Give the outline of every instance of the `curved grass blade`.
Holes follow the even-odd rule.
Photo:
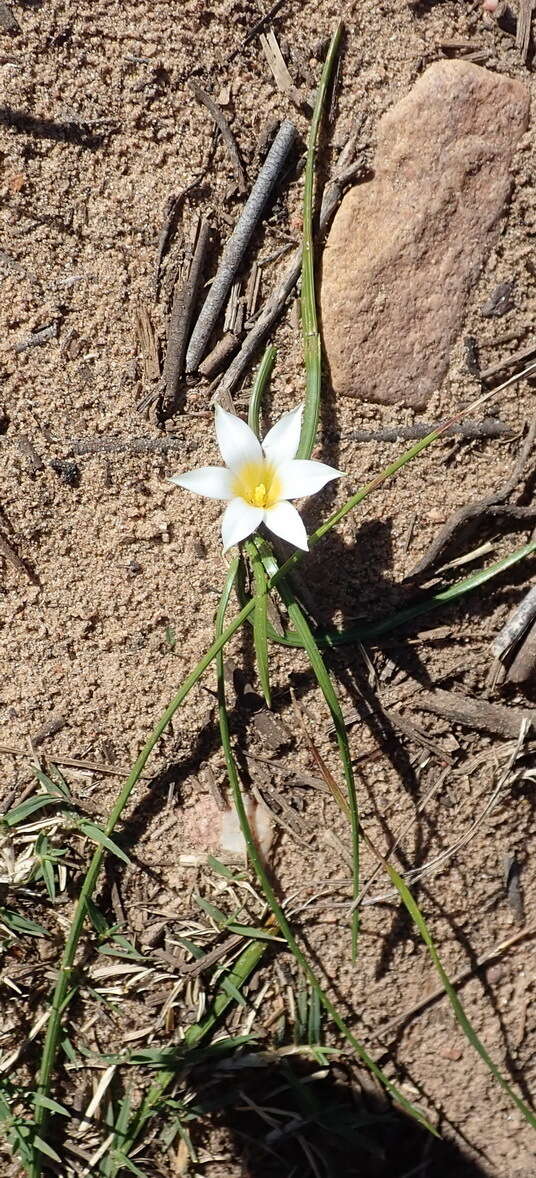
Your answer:
[[[328,671],[308,623],[286,579],[284,578],[278,581],[278,589],[289,616],[306,651],[314,673],[330,712],[335,731],[345,779],[347,787],[352,838],[353,894],[355,899],[360,893],[360,870],[359,819],[357,795],[346,729],[341,708]],[[255,543],[268,575],[272,577],[278,572],[278,565],[267,543],[257,538]],[[352,916],[352,960],[356,961],[359,923],[355,918],[358,909],[354,909]]]
[[[432,611],[455,601],[499,575],[520,561],[536,552],[536,541],[531,541],[492,564],[412,605],[403,608],[378,621],[352,627],[315,632],[315,641],[319,647],[334,647],[372,640],[392,631],[409,622]],[[269,640],[291,647],[302,647],[303,645],[297,631],[289,631],[282,635],[278,634],[269,624],[268,634]]]
[[[388,1092],[396,1103],[418,1122],[435,1134],[435,1130],[427,1120],[404,1096],[388,1078],[356,1038],[336,1008],[322,988],[314,972],[296,940],[284,913],[278,901],[256,847],[244,804],[231,742],[225,694],[225,683],[223,669],[223,658],[220,652],[217,657],[218,709],[220,732],[229,780],[234,802],[250,860],[253,866],[265,897],[277,924],[297,962],[301,968],[321,1004],[357,1055]],[[223,631],[225,614],[238,566],[238,560],[235,569],[231,566],[216,615],[216,640]]]
[[[270,345],[266,349],[256,375],[249,403],[248,414],[248,424],[258,438],[260,434],[260,407],[264,393],[272,372],[277,353],[276,348]]]
[[[323,68],[308,136],[303,201],[303,251],[301,289],[301,306],[306,387],[304,411],[300,443],[296,457],[303,459],[309,459],[315,443],[318,424],[321,387],[321,343],[317,319],[314,268],[313,213],[313,200],[315,157],[321,120],[331,77],[339,49],[342,33],[342,24],[339,24],[332,38]]]
[[[503,1090],[512,1101],[532,1128],[536,1130],[536,1116],[521,1099],[502,1075],[488,1053],[466,1013],[457,994],[448,977],[435,946],[423,915],[407,885],[399,874],[387,860],[382,859],[383,865],[419,931],[437,971],[458,1024],[471,1045],[477,1052]]]

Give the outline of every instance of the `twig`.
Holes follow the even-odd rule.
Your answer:
[[[347,432],[337,436],[339,440],[351,440],[364,443],[371,442],[391,442],[395,443],[401,440],[411,440],[425,437],[434,427],[426,422],[405,426],[398,426],[375,430],[359,430]],[[466,421],[453,426],[446,430],[443,436],[448,437],[457,436],[468,439],[492,438],[503,437],[509,438],[514,437],[516,432],[509,426],[493,418],[485,418],[481,422]]]
[[[289,154],[297,138],[296,128],[291,122],[284,120],[263,165],[234,230],[226,245],[220,265],[192,334],[186,357],[186,372],[195,371],[204,355],[211,335],[230,288],[235,278],[256,227],[287,162]]]
[[[413,706],[446,718],[451,722],[473,729],[481,730],[510,740],[517,736],[524,721],[534,730],[536,723],[536,710],[513,708],[498,704],[493,704],[483,699],[470,697],[456,692],[437,690],[433,692],[422,692],[411,702]]]
[[[160,379],[160,363],[154,326],[150,317],[149,313],[144,305],[140,304],[135,309],[135,330],[142,351],[144,371],[144,381],[151,383]]]
[[[507,679],[511,682],[518,683],[524,683],[533,679],[536,662],[536,622],[534,622],[525,637],[511,665],[508,670]]]
[[[258,20],[247,35],[242,43],[241,49],[246,47],[272,19],[283,6],[287,0],[277,0],[270,8],[267,13]],[[231,56],[229,60],[232,61],[238,54],[241,50],[237,49]]]
[[[59,754],[53,753],[47,758],[51,763],[84,770],[96,773],[119,777],[123,777],[129,772],[128,768],[120,766],[112,766],[93,762],[82,759],[63,756]],[[28,758],[28,750],[6,745],[0,745],[0,755],[6,755],[20,757],[26,759]],[[144,776],[149,778],[150,774],[144,774]]]
[[[164,437],[162,438],[133,438],[129,439],[113,438],[97,438],[71,439],[66,444],[66,448],[71,455],[85,455],[109,453],[144,454],[152,453],[161,454],[172,452],[184,453],[184,439]]]
[[[8,542],[0,535],[0,556],[2,556],[20,573],[31,580],[35,583],[36,579],[35,575],[30,571]]]
[[[491,645],[492,654],[499,659],[516,643],[532,622],[536,616],[536,585],[531,588],[510,617],[508,621],[496,636]]]
[[[534,10],[535,5],[534,0],[519,0],[519,8],[517,20],[516,42],[516,46],[520,51],[521,59],[524,64],[526,63],[530,47],[532,15]]]
[[[218,387],[216,399],[221,395],[231,393],[252,361],[255,354],[274,326],[301,274],[302,256],[302,248],[300,245],[293,255],[280,282],[264,307],[243,343],[240,351],[227,370]],[[322,200],[319,221],[319,238],[324,235],[339,203],[345,186],[356,174],[362,163],[353,160],[359,128],[356,125],[342,151],[335,172],[326,186]]]
[[[536,924],[520,931],[513,936],[502,942],[478,957],[473,965],[464,968],[457,974],[450,977],[450,981],[453,986],[460,986],[473,977],[476,971],[502,955],[510,949],[524,940],[534,936],[536,932]],[[441,985],[423,998],[417,1003],[396,1016],[385,1025],[373,1032],[372,1042],[383,1039],[398,1027],[420,1013],[430,1005],[445,996],[445,988]]]
[[[181,193],[171,195],[168,199],[165,211],[165,219],[159,237],[156,254],[154,280],[154,287],[155,297],[157,297],[159,287],[160,275],[163,259],[168,247],[173,232],[175,228],[179,209],[184,197],[190,189],[185,189]]]
[[[4,0],[0,0],[0,27],[6,31],[13,34],[21,32],[21,27],[8,5]]]
[[[164,368],[164,378],[165,388],[162,401],[162,412],[165,417],[171,416],[177,408],[180,383],[183,374],[185,357],[192,318],[205,266],[210,231],[208,222],[201,217],[194,252],[186,281],[182,286],[175,288],[169,323],[168,337]]]
[[[521,478],[533,445],[536,434],[536,416],[532,422],[520,454],[510,477],[504,485],[480,499],[462,507],[451,516],[440,530],[437,536],[424,555],[408,576],[408,579],[413,579],[429,569],[435,562],[461,526],[480,517],[486,510],[504,502],[516,487]]]
[[[200,364],[199,369],[200,374],[211,380],[225,364],[238,346],[239,340],[236,334],[232,331],[227,331],[210,352]]]
[[[42,329],[29,335],[15,345],[14,349],[16,353],[21,353],[35,347],[41,346],[50,340],[57,338],[58,332],[58,324],[55,320],[53,323]]]
[[[536,352],[536,340],[530,346],[503,358],[486,369],[481,370],[480,375],[480,379],[484,381],[494,376],[506,368],[516,364],[523,363],[533,357]]]
[[[236,140],[223,112],[215,100],[195,82],[190,78],[189,85],[197,100],[206,107],[220,131],[223,140],[228,150],[231,161],[237,180],[239,191],[243,195],[247,190],[247,181]]]
[[[271,72],[280,91],[291,99],[299,109],[304,105],[304,98],[296,87],[290,74],[273,30],[270,30],[267,34],[261,33],[259,38],[267,62]]]

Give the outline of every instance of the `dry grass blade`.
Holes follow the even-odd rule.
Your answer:
[[[247,182],[236,140],[224,114],[217,102],[205,90],[190,78],[189,85],[197,100],[206,107],[220,131],[223,140],[228,150],[232,165],[237,179],[239,191],[242,195],[247,189]]]

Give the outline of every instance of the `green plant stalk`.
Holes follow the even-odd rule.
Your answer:
[[[247,849],[248,854],[269,907],[291,951],[322,1005],[358,1056],[390,1094],[395,1102],[417,1121],[435,1134],[435,1131],[425,1118],[388,1079],[353,1034],[325,992],[295,938],[283,910],[277,900],[268,875],[256,846],[244,804],[230,738],[229,722],[225,696],[225,685],[222,653],[217,654],[218,710],[220,733],[232,795]],[[216,638],[223,633],[225,613],[238,568],[231,565],[216,615]]]
[[[99,875],[105,852],[99,847],[94,853],[80,893],[59,970],[44,1042],[37,1090],[41,1094],[48,1095],[56,1055],[62,1016],[78,943],[85,919],[87,900],[91,897]],[[213,660],[253,611],[255,599],[250,599],[211,646],[183,683],[146,742],[115,802],[105,828],[106,836],[112,834],[151,754],[179,707]],[[451,422],[449,421],[416,443],[355,494],[309,537],[310,548],[317,543],[350,512],[386,481],[395,475],[431,444],[438,439]],[[297,549],[268,582],[267,591],[278,584],[279,580],[303,558],[304,552]],[[40,1104],[36,1111],[35,1127],[43,1131],[47,1120],[46,1111]],[[42,1170],[41,1157],[37,1154],[28,1178],[40,1178]],[[459,420],[463,413],[451,420]]]
[[[328,671],[308,623],[287,581],[283,578],[278,583],[278,590],[291,620],[295,626],[301,643],[305,648],[315,676],[330,712],[335,731],[348,794],[352,841],[353,891],[354,900],[360,893],[360,827],[357,795],[346,728],[340,704]],[[256,546],[267,573],[272,577],[278,572],[278,565],[268,545],[261,540],[256,540]],[[359,921],[352,919],[352,962],[356,961],[359,929]],[[352,913],[353,918],[357,913],[357,908]]]
[[[314,447],[318,425],[321,388],[321,342],[317,319],[315,289],[313,222],[313,205],[315,158],[321,121],[329,85],[340,44],[343,24],[339,24],[332,38],[323,69],[308,135],[303,202],[303,249],[301,287],[301,307],[306,390],[303,420],[299,447],[297,453],[297,458],[308,459]]]
[[[270,345],[266,349],[256,375],[249,403],[248,414],[248,424],[257,437],[260,435],[260,407],[264,393],[272,372],[277,354],[276,348]]]
[[[268,644],[267,633],[268,629],[267,606],[268,608],[267,577],[263,563],[253,541],[246,541],[246,550],[252,569],[255,582],[254,610],[253,615],[253,627],[254,643],[258,674],[264,699],[269,709],[271,706],[271,693],[269,673]]]

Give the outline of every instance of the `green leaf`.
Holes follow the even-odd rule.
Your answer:
[[[54,869],[51,863],[48,859],[43,859],[40,865],[42,876],[49,896],[52,901],[54,901],[56,897],[56,893]]]
[[[227,926],[227,930],[232,933],[241,935],[245,937],[270,941],[277,941],[278,938],[263,928],[239,924],[234,922],[229,922]]]
[[[105,936],[109,933],[110,927],[106,918],[92,899],[88,898],[86,906],[89,918],[94,929],[100,937]]]
[[[66,1117],[70,1117],[70,1113],[63,1106],[53,1099],[41,1093],[37,1093],[35,1096],[35,1104],[46,1108],[53,1112]]]
[[[44,808],[59,804],[62,800],[60,797],[40,794],[27,799],[19,805],[9,810],[4,816],[3,821],[9,826],[15,826],[24,821],[31,815]]]
[[[108,850],[125,863],[129,865],[131,861],[125,853],[101,828],[91,821],[84,819],[80,819],[78,823],[79,829],[89,838],[96,843]]]
[[[229,918],[223,911],[213,904],[198,895],[194,895],[194,899],[199,908],[207,914],[218,926],[223,927],[227,925]]]
[[[258,438],[260,435],[260,405],[270,378],[277,354],[275,347],[269,345],[266,349],[256,375],[249,403],[248,412],[248,424]]]
[[[247,1005],[245,998],[233,982],[229,976],[224,976],[221,980],[220,984],[223,991],[227,994],[239,1005],[243,1007]]]
[[[54,1149],[40,1136],[37,1134],[33,1136],[32,1141],[33,1145],[42,1153],[61,1165],[63,1164],[62,1159]]]
[[[1,907],[0,910],[0,917],[11,930],[18,934],[24,935],[40,936],[49,938],[50,934],[44,927],[36,922],[32,921],[9,909]]]
[[[58,769],[54,767],[60,781],[55,781],[39,768],[34,769],[35,776],[48,792],[57,798],[58,794],[66,800],[70,800],[71,796],[69,788],[63,777]]]

